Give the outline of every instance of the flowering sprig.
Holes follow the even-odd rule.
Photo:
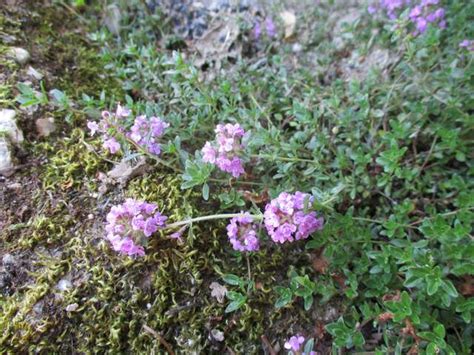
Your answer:
[[[102,111],[102,118],[100,122],[88,121],[87,126],[90,130],[90,134],[94,135],[98,132],[102,133],[103,147],[113,154],[117,153],[121,149],[121,145],[117,139],[118,138],[123,141],[128,141],[133,145],[149,154],[158,156],[161,152],[161,147],[157,140],[161,138],[169,124],[157,117],[152,117],[148,118],[143,115],[136,117],[130,130],[125,129],[124,119],[132,115],[130,110],[118,104],[115,114],[108,111]]]
[[[155,204],[128,199],[124,204],[113,207],[107,216],[107,239],[111,242],[114,249],[124,254],[144,256],[144,251],[143,247],[150,236],[159,229],[176,230],[170,236],[170,238],[181,240],[182,233],[193,223],[219,219],[230,219],[227,229],[227,235],[232,246],[235,250],[245,252],[257,251],[260,247],[260,241],[257,234],[257,226],[254,222],[263,220],[267,231],[273,241],[277,243],[283,243],[308,238],[310,234],[323,228],[323,217],[317,217],[316,212],[308,210],[314,199],[310,194],[299,192],[292,194],[284,192],[266,205],[264,214],[251,214],[247,212],[203,216],[176,222],[169,224],[165,224],[167,217],[158,212]]]
[[[136,117],[133,125],[127,135],[131,139],[137,144],[141,147],[145,149],[150,153],[158,156],[161,152],[161,146],[157,141],[164,133],[169,124],[157,117],[152,117],[148,118],[143,115]]]
[[[103,146],[106,150],[107,148],[111,154],[114,154],[121,150],[121,145],[114,136],[112,131],[116,130],[119,132],[124,133],[125,129],[124,129],[122,120],[127,117],[131,114],[130,110],[118,104],[115,114],[105,111],[102,112],[102,119],[98,123],[94,121],[88,121],[87,126],[89,129],[92,136],[98,132],[102,133]]]
[[[218,124],[215,129],[216,137],[215,141],[212,143],[207,141],[202,149],[203,157],[203,161],[217,166],[221,170],[229,173],[236,178],[245,173],[240,155],[243,148],[244,147],[241,141],[245,134],[244,129],[238,124],[231,124]]]
[[[132,199],[127,199],[124,204],[117,205],[112,207],[106,218],[107,222],[105,229],[107,233],[106,237],[111,243],[114,250],[122,254],[130,256],[145,256],[144,247],[149,237],[159,229],[164,228],[167,217],[158,212],[156,204],[139,201]]]
[[[264,223],[268,233],[271,237],[273,241],[279,243],[292,242],[296,240],[305,239],[312,233],[323,228],[323,218],[318,218],[316,212],[312,211],[307,211],[308,207],[314,202],[314,198],[308,194],[297,192],[294,194],[283,192],[275,199],[266,205],[264,215]]]

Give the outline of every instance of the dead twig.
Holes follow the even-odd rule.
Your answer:
[[[276,351],[273,348],[271,344],[266,336],[267,335],[262,335],[261,338],[262,342],[266,345],[270,354],[271,355],[277,355]]]
[[[422,173],[426,166],[432,154],[436,144],[437,140],[437,136],[436,135],[433,141],[429,151],[425,159],[423,164],[422,165],[418,174],[419,175]]]
[[[162,336],[157,332],[145,324],[144,323],[143,328],[147,333],[148,333],[152,335],[165,347],[168,354],[173,355],[174,355],[174,353],[169,343],[164,340]]]

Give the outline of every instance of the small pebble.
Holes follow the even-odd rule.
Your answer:
[[[72,303],[74,304],[70,304],[64,309],[68,312],[73,312],[77,310],[79,306],[77,303]]]
[[[212,337],[216,340],[220,342],[222,342],[224,339],[224,333],[221,331],[217,329],[212,329],[211,332]]]
[[[14,265],[16,262],[15,257],[13,255],[9,254],[5,254],[2,259],[3,264],[6,265]]]
[[[35,79],[39,81],[39,80],[43,79],[44,75],[39,72],[31,66],[29,66],[28,69],[27,74]]]
[[[61,279],[58,283],[56,287],[58,289],[61,291],[66,291],[72,288],[72,282],[66,279]]]
[[[8,51],[8,55],[13,59],[20,65],[24,65],[29,61],[31,57],[28,51],[22,48],[18,47],[13,47]]]
[[[301,52],[303,48],[301,44],[299,43],[294,43],[292,47],[292,51],[295,53],[297,53]]]

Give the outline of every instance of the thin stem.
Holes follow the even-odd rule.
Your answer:
[[[270,117],[260,105],[253,95],[250,94],[250,97],[253,102],[257,108],[258,108],[260,112],[266,119],[269,126],[274,126],[273,122],[272,122]]]
[[[315,160],[308,159],[295,157],[288,157],[274,156],[267,154],[259,154],[255,155],[250,155],[251,157],[256,158],[261,158],[278,160],[282,161],[293,162],[298,162],[315,163],[319,165],[319,162]]]
[[[176,222],[168,225],[167,224],[166,229],[170,229],[196,222],[197,222],[220,219],[228,219],[244,215],[241,213],[232,213],[230,214],[218,214],[206,216],[203,216],[185,220]],[[249,216],[255,220],[260,220],[264,217],[261,215],[251,215]]]
[[[459,209],[436,215],[436,216],[431,217],[427,217],[423,218],[411,223],[410,226],[414,226],[423,223],[423,221],[427,220],[431,220],[437,217],[437,216],[446,217],[457,214],[458,213],[462,211],[470,211],[474,210],[474,207],[468,207],[470,208],[465,208]]]
[[[371,219],[359,217],[352,217],[353,220],[355,220],[367,222],[378,224],[383,224],[386,222],[384,221],[383,221]]]
[[[437,216],[446,217],[457,214],[458,213],[462,211],[469,211],[474,210],[474,207],[470,207],[468,208],[460,209],[444,213],[438,214],[436,216],[423,218],[409,224],[400,224],[401,227],[409,228],[414,229],[419,229],[415,226],[422,223],[426,220],[431,220],[437,217]],[[382,224],[386,223],[386,221],[370,219],[369,218],[357,217],[352,217],[353,220],[355,220],[373,223],[378,224]]]
[[[263,183],[251,181],[241,181],[237,180],[233,181],[231,179],[227,180],[225,179],[209,178],[208,181],[215,182],[231,184],[249,185],[260,186],[265,186],[265,184]]]
[[[248,275],[248,279],[249,281],[252,280],[251,271],[250,262],[248,254],[246,254],[247,267]]]

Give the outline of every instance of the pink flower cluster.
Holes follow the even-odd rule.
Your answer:
[[[416,1],[406,0],[380,0],[378,5],[369,6],[368,10],[370,14],[374,14],[379,9],[383,9],[391,20],[396,19],[400,13],[406,9],[410,9],[409,16],[410,21],[414,24],[416,29],[413,35],[417,35],[426,31],[429,23],[437,24],[441,28],[446,28],[445,11],[442,7],[439,7],[439,0],[420,0]]]
[[[114,136],[110,134],[114,129],[119,133],[133,140],[136,144],[154,154],[159,155],[161,151],[160,145],[157,141],[164,133],[169,124],[157,117],[152,117],[148,118],[143,115],[135,118],[134,123],[129,132],[125,131],[123,119],[129,117],[131,113],[130,110],[118,104],[115,114],[105,111],[102,112],[102,119],[100,122],[88,121],[87,125],[92,136],[98,132],[102,133],[103,143],[103,147],[113,154],[117,153],[121,148],[120,144]]]
[[[110,153],[113,154],[117,153],[121,148],[120,144],[115,137],[109,135],[109,130],[113,127],[117,127],[117,129],[123,133],[124,129],[120,123],[121,120],[127,117],[131,114],[131,111],[124,107],[118,104],[115,114],[113,114],[108,111],[102,111],[102,119],[99,123],[92,121],[87,121],[87,126],[89,129],[92,136],[98,132],[102,133],[103,143],[103,147],[109,150]]]
[[[217,165],[222,171],[230,173],[234,177],[236,178],[245,173],[242,165],[242,161],[239,155],[243,147],[241,140],[245,133],[242,127],[238,124],[218,124],[215,129],[216,135],[215,143],[206,142],[204,147],[202,149],[203,157],[203,161],[208,163]]]
[[[112,207],[106,218],[107,222],[106,226],[107,238],[110,242],[114,250],[122,254],[133,256],[144,256],[145,254],[143,246],[149,237],[159,229],[165,227],[166,217],[156,210],[158,209],[156,204],[139,201],[132,199],[127,199],[123,204]]]
[[[323,218],[318,218],[315,211],[305,211],[305,207],[309,207],[312,205],[314,198],[308,194],[300,192],[293,194],[283,192],[275,199],[266,205],[264,216],[264,223],[268,233],[271,237],[273,241],[279,243],[292,242],[296,240],[305,239],[312,233],[323,228]]]
[[[231,219],[227,227],[227,233],[230,242],[235,250],[240,251],[257,251],[259,248],[259,241],[256,230],[256,226],[254,225],[253,220],[249,213],[242,213],[242,215]]]
[[[414,7],[410,10],[409,17],[411,21],[415,24],[416,30],[415,35],[419,33],[425,32],[427,28],[429,23],[437,23],[440,28],[446,28],[446,21],[444,20],[445,14],[445,10],[440,7],[434,7],[439,4],[439,0],[422,0],[420,4]]]
[[[161,137],[164,133],[166,128],[170,125],[158,117],[152,117],[148,118],[142,115],[135,118],[134,124],[131,128],[127,136],[140,146],[146,149],[151,153],[157,155],[161,154],[161,147],[159,143],[157,143],[157,139]]]

